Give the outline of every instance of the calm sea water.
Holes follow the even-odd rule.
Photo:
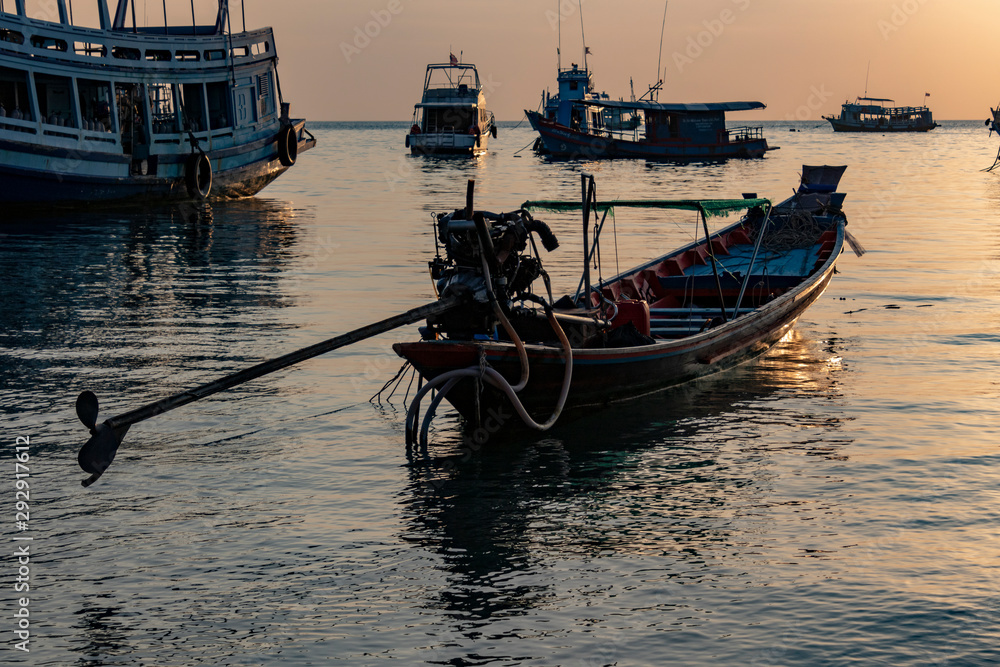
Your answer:
[[[0,663],[38,665],[872,665],[990,665],[1000,663],[1000,433],[1000,173],[984,173],[997,149],[980,122],[949,122],[921,136],[837,136],[819,123],[768,123],[764,131],[779,149],[761,160],[708,165],[547,162],[530,153],[531,129],[506,123],[486,156],[474,161],[410,157],[402,147],[406,124],[312,124],[320,145],[258,197],[245,201],[5,218],[0,228],[0,416],[3,426]],[[581,170],[595,173],[601,197],[787,196],[803,164],[849,164],[842,186],[853,233],[870,252],[842,257],[834,283],[783,342],[764,358],[728,373],[576,421],[536,438],[491,442],[470,452],[451,411],[437,418],[427,456],[408,456],[401,438],[407,384],[381,406],[367,401],[400,368],[390,343],[417,335],[409,326],[133,426],[108,474],[87,490],[75,454],[88,435],[73,414],[75,396],[88,388],[101,398],[103,418],[434,299],[425,263],[434,254],[430,214],[462,206],[467,179],[476,178],[477,205],[509,211],[528,198],[577,198]],[[694,221],[620,212],[615,221],[621,266],[664,251],[692,233]],[[579,267],[578,221],[549,216],[564,245],[546,259],[560,293],[574,289]],[[15,439],[29,440],[30,521],[25,531],[15,526]],[[18,597],[30,598],[30,654],[15,649]],[[30,593],[18,593],[16,549],[30,544]]]

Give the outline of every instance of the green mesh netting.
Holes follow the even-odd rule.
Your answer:
[[[599,202],[591,206],[598,211],[619,207],[642,208],[659,208],[700,211],[707,217],[722,216],[734,211],[744,210],[758,206],[771,206],[770,200],[762,198],[746,199],[681,200],[622,200]],[[578,201],[538,200],[522,203],[522,208],[527,209],[553,211],[570,211],[582,209],[582,203]]]

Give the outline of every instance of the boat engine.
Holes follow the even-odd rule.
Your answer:
[[[537,234],[544,248],[550,252],[558,247],[558,240],[545,223],[535,219],[526,211],[522,209],[509,213],[474,212],[471,221],[465,209],[437,215],[436,231],[437,255],[429,264],[432,278],[436,280],[439,297],[458,296],[465,299],[468,307],[444,314],[432,322],[424,337],[434,338],[439,331],[452,338],[467,339],[477,335],[488,336],[493,334],[498,322],[494,309],[494,302],[507,314],[512,302],[527,295],[533,300],[539,300],[529,291],[534,279],[546,275],[536,254],[527,253],[528,242],[534,244],[530,234]],[[443,258],[439,249],[442,244],[446,252]]]

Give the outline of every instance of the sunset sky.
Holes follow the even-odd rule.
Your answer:
[[[994,59],[1000,2],[987,0],[669,0],[660,69],[667,70],[660,101],[687,102],[758,100],[768,105],[764,111],[740,114],[745,119],[815,119],[838,110],[841,103],[864,93],[866,72],[870,61],[869,95],[892,98],[902,105],[921,105],[926,98],[937,119],[984,119],[1000,99],[1000,82]],[[450,50],[478,66],[481,78],[490,83],[489,106],[499,120],[519,120],[525,108],[537,108],[543,88],[555,89],[559,17],[562,13],[562,66],[583,59],[578,0],[323,0],[298,0],[288,3],[247,0],[247,23],[273,25],[280,55],[283,90],[296,112],[316,120],[408,120],[420,96],[425,64],[446,61]],[[615,97],[628,96],[630,76],[639,95],[656,79],[663,0],[582,0],[584,26],[596,87]]]
[[[694,102],[758,100],[768,105],[764,111],[740,114],[743,119],[815,119],[838,110],[841,103],[864,93],[869,62],[868,94],[895,99],[899,105],[929,104],[937,119],[984,119],[1000,99],[1000,81],[994,62],[996,26],[1000,25],[1000,1],[985,0],[669,0],[660,69],[666,73],[661,102]],[[560,18],[562,27],[562,65],[583,61],[579,0],[295,0],[284,2],[246,0],[247,27],[273,26],[276,33],[282,90],[295,115],[317,120],[408,120],[420,95],[426,63],[447,61],[450,51],[477,65],[488,90],[489,106],[499,120],[520,120],[525,108],[538,108],[543,89],[555,90]],[[589,63],[598,90],[628,99],[631,76],[638,96],[656,79],[664,1],[660,0],[582,0]],[[138,0],[139,15],[162,13],[161,1]],[[190,18],[190,3],[169,0],[168,8]],[[240,20],[240,0],[231,0],[234,18]]]

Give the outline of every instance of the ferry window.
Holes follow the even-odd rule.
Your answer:
[[[258,114],[262,118],[274,113],[276,108],[271,82],[271,71],[257,77],[258,105]]]
[[[195,132],[200,132],[207,129],[208,125],[205,121],[205,105],[204,90],[202,84],[182,84],[180,91],[180,106],[182,115],[183,127],[188,130]]]
[[[256,56],[263,55],[269,51],[269,43],[265,41],[253,44],[251,48],[252,54]]]
[[[221,49],[216,49],[214,50],[206,50],[204,54],[205,60],[208,61],[224,60],[226,56],[225,51]]]
[[[175,54],[175,59],[178,61],[200,61],[200,53],[197,51],[177,51]]]
[[[578,82],[572,80],[569,84],[569,89],[574,91],[578,90]]]
[[[46,49],[66,52],[68,48],[67,42],[64,40],[48,37],[41,35],[33,35],[30,40],[33,47],[41,49]]]
[[[141,53],[138,49],[126,47],[114,46],[112,49],[112,56],[117,59],[134,60],[141,60]]]
[[[248,57],[250,54],[249,47],[245,46],[239,46],[231,48],[231,53],[233,58],[239,58]]]
[[[150,49],[145,52],[145,59],[148,61],[169,61],[172,59],[170,50],[154,50]]]
[[[210,122],[210,128],[214,130],[231,126],[229,103],[230,98],[229,89],[227,82],[212,82],[206,84],[208,105]]]
[[[35,81],[38,106],[42,120],[48,124],[69,127],[77,127],[71,94],[72,86],[71,78],[41,74],[35,74]]]
[[[108,82],[79,79],[77,85],[83,129],[100,132],[110,132],[112,128],[111,107],[111,88]]]
[[[20,45],[24,43],[24,37],[22,33],[13,30],[5,29],[0,29],[0,41],[3,41]]]
[[[74,42],[74,52],[79,55],[89,56],[98,58],[102,58],[106,56],[107,50],[105,46],[97,43],[83,42]]]
[[[28,90],[28,80],[27,73],[19,70],[0,67],[0,116],[20,120],[32,120],[31,111],[31,105]]]
[[[174,100],[173,88],[171,84],[163,83],[148,84],[148,89],[150,101],[152,128],[154,134],[174,133],[178,131]]]
[[[120,84],[115,84],[115,91],[118,116],[121,128],[121,141],[127,152],[132,152],[135,146],[147,143],[144,127],[145,107],[137,84]]]

